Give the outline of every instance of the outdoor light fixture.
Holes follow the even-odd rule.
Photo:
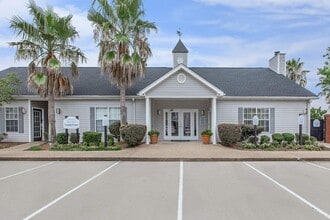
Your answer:
[[[21,110],[23,114],[26,114],[26,109],[25,108],[21,108],[23,109]]]
[[[204,116],[205,114],[205,110],[203,110],[205,109],[201,110],[201,115]]]
[[[161,110],[159,108],[157,111],[157,115],[161,116],[159,115],[161,115]]]
[[[60,108],[56,108],[55,110],[56,114],[61,114],[61,109]]]

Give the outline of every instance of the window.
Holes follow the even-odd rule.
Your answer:
[[[102,126],[102,121],[104,116],[107,115],[109,118],[109,125],[116,121],[120,121],[120,108],[118,107],[97,107],[96,110],[96,131],[99,132],[104,132],[104,126]]]
[[[5,108],[5,110],[6,132],[18,132],[18,108],[16,107],[9,107]]]
[[[264,132],[269,132],[270,122],[270,109],[268,108],[244,108],[243,117],[243,123],[252,125],[253,123],[253,116],[256,115],[258,116],[259,120],[259,126],[262,127]]]

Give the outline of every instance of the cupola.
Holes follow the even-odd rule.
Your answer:
[[[188,51],[187,49],[181,40],[180,38],[179,40],[175,47],[172,51],[173,57],[173,67],[175,67],[180,64],[185,64],[183,65],[187,66],[188,58]]]

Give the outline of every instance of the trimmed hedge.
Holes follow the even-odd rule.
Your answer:
[[[122,137],[126,143],[129,147],[133,147],[139,145],[145,136],[146,135],[146,131],[147,129],[145,125],[133,124],[129,125],[127,125],[120,128],[122,129],[120,129]]]
[[[0,136],[0,142],[8,136],[6,133],[1,133]]]
[[[282,135],[284,139],[284,141],[286,141],[290,144],[294,142],[295,138],[295,136],[293,134],[289,133],[282,133]]]
[[[241,141],[247,140],[250,136],[254,136],[254,126],[252,125],[248,125],[242,124],[241,127]],[[259,126],[257,126],[257,137],[263,130],[263,128]]]
[[[270,141],[270,137],[266,135],[262,135],[260,138],[260,144],[268,144]]]
[[[304,134],[303,132],[302,137],[302,144],[305,145],[305,142],[309,140],[310,138],[308,134]],[[295,133],[296,142],[299,143],[299,133]]]
[[[65,133],[58,133],[56,136],[56,142],[59,144],[67,144],[66,135]]]
[[[78,137],[76,133],[70,133],[70,134],[69,138],[70,142],[75,144],[79,143],[79,135],[78,133]]]
[[[219,138],[220,138],[222,144],[227,145],[235,144],[241,140],[241,125],[233,124],[219,124],[218,127]]]
[[[120,140],[120,129],[121,125],[119,121],[117,122],[113,122],[109,127],[109,131],[119,142]]]
[[[284,139],[283,135],[279,133],[276,133],[272,134],[272,141],[274,142],[275,141],[279,143],[281,143]]]
[[[102,133],[89,131],[90,132],[83,132],[83,141],[87,146],[94,145],[99,146],[99,145],[101,142]]]

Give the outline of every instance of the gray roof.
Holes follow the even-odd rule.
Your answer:
[[[191,70],[221,90],[228,96],[269,96],[298,97],[316,97],[316,95],[304,88],[291,81],[284,76],[276,73],[268,68],[218,68],[192,67]],[[96,67],[79,67],[80,75],[78,79],[72,80],[74,89],[73,95],[119,95],[119,91],[115,86],[110,84],[108,77],[100,74],[100,68]],[[169,72],[173,68],[161,67],[148,67],[145,76],[137,80],[135,84],[127,90],[127,95],[136,95],[140,91],[164,75]],[[23,83],[22,84],[20,90],[20,95],[32,95],[33,93],[29,92],[26,85],[27,73],[27,67],[13,67],[2,71],[0,71],[0,77],[4,77],[9,73],[13,72],[18,74]],[[63,68],[64,74],[69,74],[69,68]]]
[[[187,49],[181,40],[182,39],[180,39],[173,50],[172,49],[172,53],[188,53],[188,50]]]

